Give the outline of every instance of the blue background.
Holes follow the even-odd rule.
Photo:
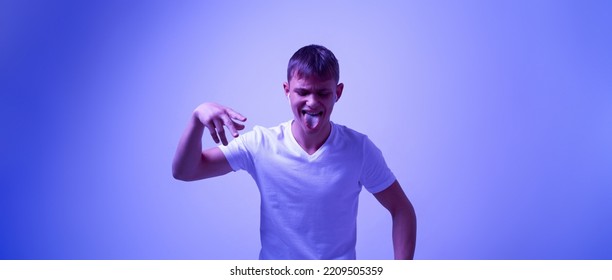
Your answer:
[[[609,1],[536,1],[285,1],[258,3],[254,1],[165,2],[145,1],[3,1],[0,5],[0,154],[0,259],[256,259],[259,251],[259,201],[257,189],[248,174],[240,172],[204,181],[188,183],[173,180],[170,167],[176,145],[192,110],[204,100],[226,104],[248,117],[247,130],[256,125],[273,126],[292,117],[282,90],[287,61],[296,49],[310,43],[322,44],[334,51],[340,62],[345,91],[331,119],[369,135],[382,151],[416,209],[419,223],[416,259],[612,259],[612,39]],[[361,195],[358,223],[358,259],[392,259],[389,215],[366,190]],[[213,143],[206,137],[205,147]]]

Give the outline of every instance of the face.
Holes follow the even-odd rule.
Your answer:
[[[298,128],[303,135],[328,133],[330,129],[330,117],[335,103],[340,98],[343,88],[343,83],[337,84],[334,79],[322,79],[315,77],[299,78],[295,74],[288,83],[284,83],[284,87],[285,93],[290,101],[291,109],[294,115],[294,122],[295,128]]]

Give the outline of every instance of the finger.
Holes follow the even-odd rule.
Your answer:
[[[214,142],[217,144],[219,143],[219,138],[218,138],[215,126],[213,122],[209,122],[203,125],[208,128],[208,129]]]
[[[227,108],[227,112],[230,117],[235,120],[239,120],[239,121],[243,122],[247,120],[248,119],[239,113],[229,108]]]
[[[237,130],[243,130],[245,127],[245,125],[235,122],[233,122],[234,126]]]
[[[234,122],[230,120],[230,118],[226,115],[222,115],[221,118],[223,120],[223,124],[228,127],[234,138],[239,136],[236,128],[234,125]]]
[[[221,141],[224,146],[226,146],[228,143],[223,126],[223,125],[222,121],[218,119],[214,119],[213,121],[215,125],[216,131],[217,135],[218,134]]]

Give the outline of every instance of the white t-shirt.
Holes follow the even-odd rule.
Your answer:
[[[265,128],[257,126],[251,131],[235,139],[226,146],[219,146],[234,171],[245,170],[253,177],[260,191],[261,199],[261,244],[260,259],[355,259],[356,229],[356,219],[359,194],[363,185],[370,193],[377,193],[387,188],[395,181],[395,177],[386,164],[380,150],[364,135],[344,126],[333,123],[330,135],[324,144],[312,155],[307,154],[296,141],[291,131],[291,120],[272,128]]]

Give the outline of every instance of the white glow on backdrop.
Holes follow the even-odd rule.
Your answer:
[[[0,258],[85,259],[255,259],[259,249],[259,200],[256,186],[245,172],[188,184],[171,179],[170,167],[174,150],[191,111],[202,101],[215,101],[231,107],[248,117],[247,130],[256,125],[273,126],[292,117],[282,90],[288,58],[301,46],[313,43],[325,45],[338,56],[345,91],[331,119],[367,134],[377,144],[415,206],[419,222],[416,259],[612,259],[612,173],[612,56],[612,39],[606,34],[610,4],[549,1],[456,2],[450,1],[362,3],[351,1],[270,2],[226,1],[183,4],[146,2],[138,3],[3,4],[0,62],[2,69],[2,187],[0,201]],[[389,215],[364,189],[358,212],[358,259],[392,259]]]

